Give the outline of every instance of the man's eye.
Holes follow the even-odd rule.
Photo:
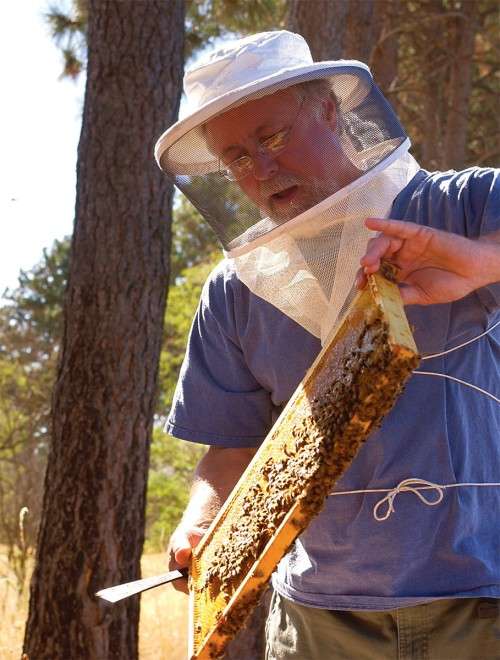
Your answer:
[[[264,148],[272,150],[281,147],[284,143],[288,137],[289,129],[283,129],[279,131],[266,138],[261,140],[260,143]]]
[[[251,158],[248,156],[242,156],[238,158],[231,161],[227,166],[227,167],[231,168],[240,169],[244,169],[248,167],[251,162]]]
[[[250,157],[248,156],[242,156],[238,158],[233,160],[231,163],[232,165],[237,164],[242,164],[246,163],[250,161]]]

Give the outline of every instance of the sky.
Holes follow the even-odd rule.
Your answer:
[[[47,11],[49,0],[11,0],[0,5],[0,76],[3,100],[0,106],[0,143],[1,147],[0,168],[0,297],[6,287],[15,288],[20,269],[28,270],[40,260],[45,247],[50,248],[55,239],[60,239],[72,232],[74,213],[76,174],[76,154],[80,130],[84,88],[84,76],[76,83],[69,80],[61,80],[62,57],[51,37],[43,15]]]
[[[50,249],[54,241],[72,233],[76,192],[76,161],[85,86],[85,73],[81,74],[77,82],[61,78],[63,63],[62,55],[50,34],[44,15],[48,10],[51,0],[9,0],[0,4],[0,79],[2,87],[2,100],[0,110],[0,305],[5,288],[16,288],[20,269],[29,270],[42,259],[44,247]],[[189,106],[182,97],[180,117],[189,111]],[[57,5],[67,8],[72,5],[70,0],[58,0]]]

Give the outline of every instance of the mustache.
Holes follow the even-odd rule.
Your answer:
[[[270,180],[265,180],[260,182],[259,191],[262,196],[268,198],[274,194],[279,193],[292,186],[300,184],[300,179],[292,174],[278,174]]]

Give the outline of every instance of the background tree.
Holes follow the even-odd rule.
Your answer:
[[[500,152],[500,131],[496,106],[500,86],[498,45],[500,38],[500,4],[495,0],[340,0],[287,0],[287,27],[304,35],[309,42],[315,59],[359,59],[369,64],[379,85],[395,107],[412,140],[414,153],[423,166],[429,169],[459,169],[471,164],[496,165]]]
[[[177,525],[187,503],[194,467],[206,449],[203,445],[185,442],[172,437],[163,431],[166,414],[170,408],[175,387],[185,351],[186,344],[193,317],[197,307],[202,286],[214,265],[221,259],[218,250],[211,254],[200,253],[197,259],[203,258],[203,262],[186,268],[179,273],[170,288],[169,295],[169,302],[160,360],[159,389],[160,396],[158,401],[156,423],[151,451],[151,460],[149,476],[146,529],[147,549],[161,552],[165,550],[168,539]],[[191,261],[191,255],[189,251],[186,258]]]
[[[289,30],[302,34],[310,46],[314,60],[357,59],[367,62],[372,58],[372,52],[379,40],[384,24],[385,18],[393,14],[394,4],[391,0],[313,0],[288,0],[285,22]]]
[[[61,241],[55,241],[51,250],[44,250],[42,258],[31,270],[21,272],[17,289],[4,293],[7,304],[0,308],[0,542],[6,546],[10,566],[17,576],[17,588],[23,589],[27,567],[26,561],[33,551],[40,517],[43,479],[50,438],[50,400],[56,374],[57,357],[62,335],[62,301],[68,278],[70,238]],[[158,396],[156,402],[156,421],[151,449],[146,518],[146,548],[160,553],[165,547],[165,541],[176,526],[186,503],[192,471],[204,450],[202,446],[183,442],[169,436],[162,430],[170,405],[185,349],[188,334],[204,281],[221,256],[211,231],[186,200],[179,200],[172,227],[173,258],[169,290],[169,304],[166,314],[160,359]],[[21,538],[19,524],[20,511],[28,508],[23,517],[23,534]]]
[[[215,265],[216,261],[222,257],[218,241],[211,227],[206,223],[198,212],[187,199],[179,193],[177,202],[173,214],[171,260],[171,268],[170,275],[173,284],[179,276],[185,277],[182,272],[199,264],[208,264]],[[196,275],[193,281],[198,282]],[[196,289],[198,296],[200,289]],[[204,283],[200,282],[198,288]],[[193,314],[196,308],[192,308]]]
[[[283,27],[286,8],[286,0],[221,0],[184,0],[185,12],[185,59],[187,60],[217,38],[225,38],[230,33],[236,36],[242,34]],[[87,54],[86,33],[88,14],[88,0],[71,0],[71,12],[59,1],[51,5],[47,15],[52,35],[59,47],[63,56],[63,76],[76,77],[85,70]]]
[[[429,169],[461,168],[470,164],[497,165],[500,152],[500,133],[497,106],[500,83],[499,69],[500,5],[497,0],[255,0],[251,3],[240,0],[186,0],[186,58],[218,38],[284,27],[303,34],[310,46],[315,59],[359,59],[369,64],[376,80],[395,107],[412,139],[413,151],[423,166]],[[73,0],[76,10],[71,18],[58,9],[52,9],[52,27],[60,42],[68,74],[79,71],[84,66],[85,42],[86,0]]]
[[[109,610],[92,596],[103,585],[138,578],[144,534],[145,495],[163,318],[168,278],[169,216],[172,190],[151,158],[154,139],[178,113],[182,67],[184,4],[181,0],[147,3],[91,0],[88,5],[88,52],[86,92],[78,157],[76,219],[71,251],[71,267],[65,305],[65,324],[52,412],[53,432],[45,482],[43,509],[23,652],[31,659],[83,658],[133,658],[137,656],[138,601],[132,598]]]
[[[69,240],[55,241],[52,251],[45,250],[42,259],[31,271],[21,272],[17,289],[3,293],[7,303],[0,311],[0,542],[6,546],[8,561],[17,579],[17,589],[21,593],[25,585],[28,558],[34,549],[41,507],[41,494],[49,437],[50,394],[52,389],[62,325],[61,301],[67,278]]]
[[[349,10],[349,1],[316,0],[313,7],[308,0],[287,0],[286,25],[289,30],[301,34],[308,43],[314,60],[329,60],[338,59],[342,56],[343,48],[343,42]]]
[[[63,70],[61,75],[76,79],[85,68],[87,56],[87,33],[88,11],[88,0],[72,0],[70,12],[65,11],[61,6],[54,4],[48,9],[47,20],[51,29],[52,36],[58,45],[63,56]]]
[[[17,586],[21,591],[25,581],[27,566],[26,561],[33,551],[40,517],[43,479],[50,438],[50,400],[56,374],[57,357],[62,335],[62,300],[68,277],[70,242],[69,238],[54,243],[52,250],[44,250],[42,259],[30,270],[20,274],[18,288],[3,294],[8,303],[0,309],[0,542],[6,546],[10,566],[17,576]],[[151,551],[162,552],[166,540],[175,527],[185,506],[193,469],[204,450],[202,446],[183,442],[169,436],[162,430],[170,405],[185,349],[187,338],[203,284],[211,269],[221,258],[213,236],[205,236],[207,226],[186,200],[180,200],[172,228],[173,258],[168,309],[166,313],[160,360],[156,421],[151,449],[146,518],[146,548]],[[21,538],[19,525],[20,511],[27,509],[23,516],[23,534]]]
[[[496,0],[461,1],[451,2],[444,0],[420,0],[398,4],[395,18],[396,23],[391,38],[397,42],[398,71],[387,91],[414,143],[414,152],[424,167],[431,169],[461,168],[471,164],[496,165],[500,154],[500,129],[496,107],[500,83],[499,70],[500,6]]]
[[[286,26],[305,35],[316,59],[355,58],[369,62],[378,83],[394,105],[411,136],[417,158],[428,168],[498,163],[499,135],[497,104],[500,81],[499,73],[500,9],[497,0],[266,0],[186,0],[183,4],[186,11],[185,57],[189,57],[216,39]],[[18,523],[20,511],[29,499],[30,516],[26,519],[25,550],[33,548],[33,533],[48,437],[49,393],[60,341],[56,322],[63,288],[54,263],[36,274],[25,273],[23,283],[9,309],[0,311],[0,430],[0,539],[13,545],[11,561],[24,571]],[[154,431],[149,483],[146,531],[149,549],[160,549],[182,511],[189,472],[203,448],[165,436],[160,426],[168,409],[184,349],[185,339],[204,275],[209,271],[215,243],[213,234],[187,202],[178,197],[175,204],[169,307],[160,363],[160,395],[156,404],[157,425]],[[50,12],[52,28],[63,54],[65,74],[75,77],[87,67],[88,0],[73,0],[71,16],[54,7]],[[234,652],[243,660],[248,638],[244,640]],[[107,295],[103,279],[101,289],[95,286],[102,302]],[[255,647],[246,650],[252,659],[259,657]],[[107,345],[99,331],[94,338]],[[94,308],[85,302],[85,311],[94,312]],[[99,377],[109,367],[99,366]],[[102,401],[109,391],[102,388]],[[84,245],[93,245],[88,236]],[[127,265],[126,278],[132,274]],[[104,315],[105,304],[98,307]],[[96,415],[92,402],[87,404]]]

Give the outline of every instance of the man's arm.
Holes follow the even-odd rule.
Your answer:
[[[422,226],[409,222],[370,218],[366,220],[366,227],[380,232],[380,235],[370,240],[366,253],[360,262],[362,268],[359,272],[356,283],[360,289],[366,284],[366,275],[378,271],[382,258],[399,266],[398,277],[403,303],[425,305],[449,302],[460,299],[476,289],[500,281],[500,231],[493,232],[478,239],[470,239],[451,233]]]
[[[187,566],[191,554],[191,550],[198,543],[251,460],[257,451],[255,448],[228,448],[210,447],[199,463],[196,469],[190,495],[190,499],[180,523],[171,537],[167,551],[170,570]],[[177,580],[174,584],[177,589],[187,593],[187,580]]]

